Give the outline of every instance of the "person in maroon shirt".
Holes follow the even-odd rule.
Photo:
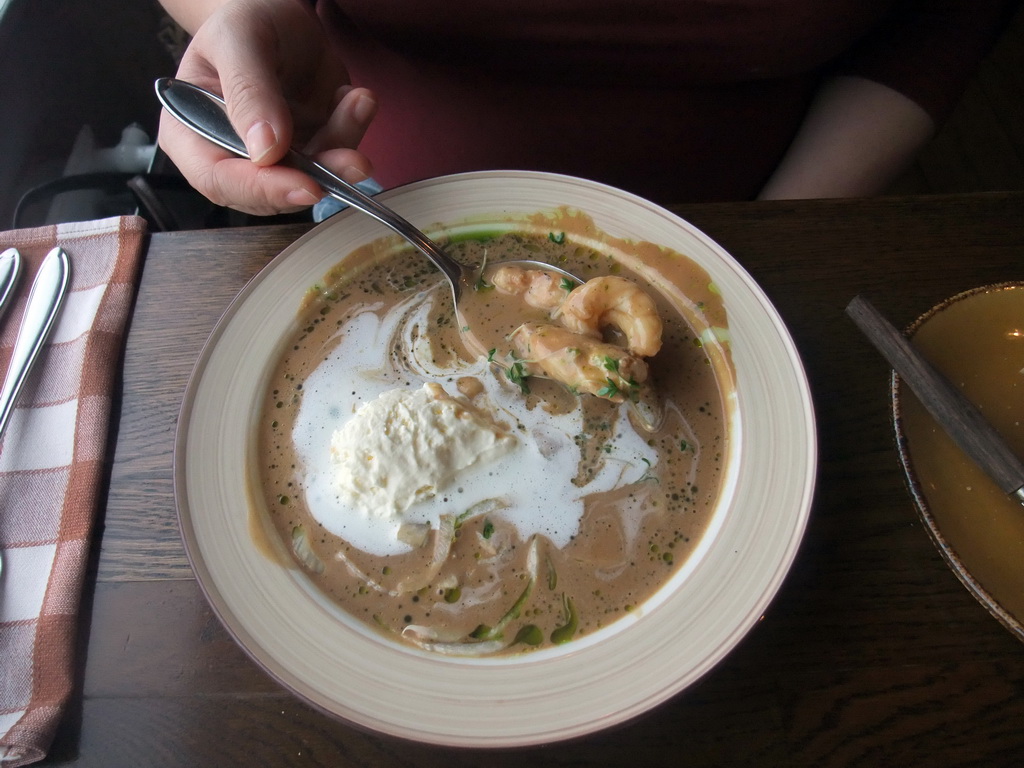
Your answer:
[[[870,195],[880,192],[901,172],[951,109],[972,72],[1019,1],[1013,0],[731,0],[475,0],[321,0],[316,4],[299,0],[161,0],[173,17],[194,36],[176,75],[224,95],[233,121],[255,162],[230,157],[163,116],[159,143],[194,187],[215,202],[258,214],[292,211],[311,205],[322,195],[313,181],[296,171],[273,165],[291,143],[302,147],[353,183],[372,175],[385,187],[446,173],[498,168],[543,170],[588,177],[664,202]]]

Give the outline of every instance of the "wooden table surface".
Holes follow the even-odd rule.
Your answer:
[[[123,397],[115,431],[108,499],[83,600],[78,687],[47,764],[90,766],[438,766],[849,766],[1024,765],[1024,645],[975,601],[944,563],[917,517],[897,463],[888,411],[888,368],[842,313],[847,301],[862,292],[901,327],[937,302],[968,287],[1024,277],[1024,193],[984,195],[676,206],[675,210],[718,241],[748,269],[779,309],[794,337],[807,369],[815,399],[820,439],[819,479],[810,524],[793,569],[764,618],[722,663],[676,698],[628,725],[572,743],[505,752],[445,750],[363,732],[316,712],[273,682],[235,645],[205,602],[180,543],[172,486],[172,447],[180,401],[196,356],[221,312],[247,279],[304,230],[303,225],[157,234],[151,237],[124,360]]]

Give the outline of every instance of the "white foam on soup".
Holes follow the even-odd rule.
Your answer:
[[[574,485],[580,454],[575,438],[585,431],[581,408],[564,415],[550,414],[542,408],[528,409],[522,392],[484,360],[455,370],[438,368],[431,358],[424,331],[432,300],[430,294],[421,292],[381,316],[369,309],[350,319],[336,337],[338,343],[306,379],[292,437],[299,460],[306,503],[313,517],[331,532],[368,554],[379,556],[406,553],[412,547],[398,539],[398,530],[405,523],[426,523],[436,528],[442,515],[459,516],[488,500],[497,500],[504,508],[490,513],[514,525],[522,539],[542,533],[557,547],[565,547],[578,532],[586,495],[608,491],[637,482],[658,460],[656,451],[631,426],[623,412],[619,420],[620,428],[607,447],[604,465],[584,487]],[[365,514],[341,498],[335,481],[330,449],[333,432],[342,428],[362,404],[398,387],[421,388],[426,382],[436,382],[455,395],[454,378],[472,375],[482,382],[485,394],[476,400],[493,406],[493,419],[509,424],[518,441],[514,448],[493,461],[474,464],[433,497],[413,504],[399,518]]]

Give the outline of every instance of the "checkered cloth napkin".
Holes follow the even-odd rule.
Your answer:
[[[4,560],[0,577],[0,765],[9,768],[42,760],[49,748],[73,685],[78,607],[94,518],[98,508],[112,394],[141,257],[145,221],[136,217],[121,217],[0,233],[0,250],[17,246],[25,262],[17,288],[17,298],[5,313],[0,330],[0,376],[6,371],[31,282],[45,254],[55,246],[62,246],[71,259],[71,283],[59,316],[23,392],[0,447],[0,551]]]

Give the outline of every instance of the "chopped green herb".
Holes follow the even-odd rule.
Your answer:
[[[499,620],[493,627],[481,624],[470,633],[470,637],[477,640],[489,640],[500,639],[504,630],[508,624],[518,618],[532,591],[534,581],[531,577],[524,590],[509,610]]]
[[[485,540],[489,540],[493,534],[495,529],[493,523],[489,519],[485,519],[481,535]]]
[[[555,644],[563,644],[570,641],[573,637],[578,628],[579,618],[572,600],[567,596],[563,594],[563,600],[566,619],[564,624],[551,632],[551,641]]]
[[[571,292],[577,285],[574,281],[566,277],[563,277],[560,282],[560,287],[567,292]]]
[[[532,646],[539,645],[543,640],[543,634],[539,627],[533,624],[529,624],[522,627],[518,632],[513,643],[516,644],[521,643]]]
[[[496,348],[491,348],[493,349],[490,349],[487,356],[487,360],[488,362],[492,362],[494,361],[494,357],[496,353]]]
[[[506,371],[507,376],[511,381],[519,386],[523,394],[530,394],[529,386],[526,381],[527,375],[523,363],[517,361],[510,366]]]
[[[548,238],[552,242],[558,244],[564,244],[566,236],[564,231],[557,234],[553,232],[549,232]]]
[[[613,398],[620,394],[620,390],[617,384],[610,378],[606,378],[606,385],[598,390],[596,394],[600,397]]]
[[[608,370],[613,372],[618,373],[619,369],[620,361],[617,359],[610,356],[604,356],[604,367]]]

